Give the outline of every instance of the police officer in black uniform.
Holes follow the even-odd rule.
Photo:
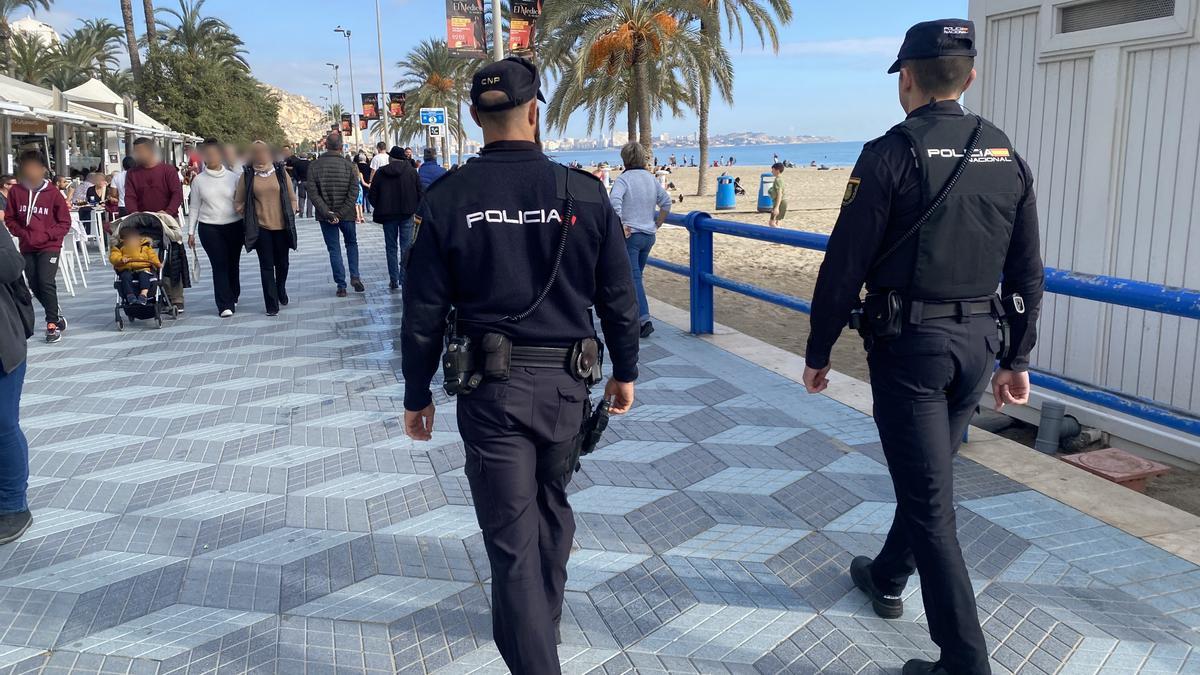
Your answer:
[[[850,179],[814,292],[804,382],[813,394],[826,389],[831,349],[847,322],[859,325],[867,346],[876,420],[897,497],[896,515],[884,547],[874,560],[861,556],[851,564],[851,576],[882,618],[899,618],[903,611],[901,594],[911,573],[918,571],[931,636],[942,652],[937,663],[915,660],[904,665],[904,674],[980,675],[990,672],[988,652],[978,618],[973,591],[956,535],[951,463],[996,363],[992,384],[996,405],[1026,403],[1029,389],[1027,370],[1043,288],[1033,176],[1002,130],[962,109],[956,100],[974,82],[974,24],[954,19],[921,23],[910,29],[890,73],[899,72],[900,99],[908,118],[864,148]],[[858,312],[859,294],[865,282],[867,295]]]
[[[613,370],[604,395],[618,415],[633,405],[639,342],[638,309],[621,225],[598,179],[549,161],[538,145],[540,78],[536,67],[526,59],[511,58],[484,67],[473,76],[471,114],[483,131],[485,144],[478,158],[443,177],[429,189],[415,219],[415,242],[408,259],[402,332],[402,349],[407,433],[416,440],[429,440],[435,420],[430,384],[437,369],[451,310],[449,362],[458,363],[458,355],[472,350],[474,364],[447,370],[447,376],[460,390],[457,407],[458,426],[466,447],[465,470],[491,565],[493,629],[498,649],[514,674],[559,674],[556,635],[575,524],[565,491],[576,463],[572,457],[589,407],[585,372],[594,361],[595,334],[590,308],[599,316]]]

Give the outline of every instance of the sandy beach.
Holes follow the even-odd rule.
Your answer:
[[[715,272],[721,275],[806,299],[810,299],[823,255],[819,252],[718,235],[715,241]],[[829,234],[835,224],[850,171],[849,166],[823,171],[805,167],[789,169],[784,174],[789,206],[785,228]],[[718,289],[716,293],[716,321],[802,356],[808,333],[808,317],[793,311]],[[749,194],[738,197],[735,210],[718,212],[721,218],[767,226],[769,215],[757,213],[757,192],[761,174],[770,170],[763,166],[736,166],[709,170],[710,192],[703,198],[695,196],[698,168],[675,169],[670,180],[675,184],[673,210],[678,213],[702,210],[718,215],[715,211],[716,177],[725,172],[739,178]],[[660,270],[647,269],[647,294],[683,308],[688,306],[687,279]],[[858,337],[848,333],[839,342],[834,353],[834,368],[862,379],[867,379],[864,355]],[[688,236],[683,228],[663,227],[652,255],[670,261],[686,264],[688,259]]]

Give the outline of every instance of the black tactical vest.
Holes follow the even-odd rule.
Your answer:
[[[907,279],[877,279],[878,285],[894,288],[909,298],[940,301],[979,298],[993,294],[999,284],[1024,186],[1017,159],[1008,136],[985,120],[980,138],[966,168],[943,204],[902,249],[897,251],[896,258],[914,261]],[[938,115],[910,118],[888,132],[905,135],[913,148],[922,185],[923,204],[930,205],[946,184],[961,160],[978,120],[975,116],[950,117]]]

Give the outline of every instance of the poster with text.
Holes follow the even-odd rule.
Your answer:
[[[361,95],[362,101],[362,110],[360,118],[370,121],[378,120],[380,118],[379,101],[379,94],[375,93],[365,93]]]
[[[406,93],[400,92],[393,92],[388,94],[388,105],[389,115],[393,118],[404,118],[406,111]]]
[[[509,51],[514,54],[527,56],[533,54],[533,46],[536,35],[536,25],[542,9],[543,0],[511,0],[511,9],[509,39]]]
[[[447,20],[447,44],[452,54],[461,56],[487,58],[487,44],[483,0],[446,0]]]

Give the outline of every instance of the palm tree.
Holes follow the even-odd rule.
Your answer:
[[[165,46],[170,49],[178,50],[194,59],[207,58],[249,71],[242,40],[234,34],[230,26],[223,20],[202,14],[205,0],[179,0],[179,9],[164,8],[157,10],[159,15],[175,19],[173,24],[158,18],[157,25],[162,32]]]
[[[662,106],[677,103],[682,97],[681,88],[668,84],[678,77],[693,82],[705,71],[723,87],[732,85],[732,69],[723,46],[702,37],[695,25],[690,0],[577,0],[570,3],[546,4],[542,18],[544,30],[554,34],[541,43],[545,59],[562,71],[562,81],[574,85],[574,92],[560,85],[554,95],[562,114],[572,109],[571,103],[588,105],[597,118],[614,121],[617,109],[624,107],[632,140],[636,120],[638,141],[650,152],[653,146],[652,121]],[[609,96],[620,96],[626,105],[621,106],[605,101]]]
[[[447,108],[447,132],[442,138],[442,157],[447,158],[449,154],[449,135],[461,137],[463,132],[461,108],[459,104],[469,89],[470,78],[465,75],[467,67],[462,59],[454,57],[443,40],[430,40],[426,39],[413,48],[397,66],[402,72],[396,87],[407,91],[406,106],[413,111],[424,107]],[[409,114],[402,118],[398,128],[400,137],[407,140],[420,136],[427,143],[418,115]]]
[[[83,53],[91,58],[90,65],[84,66],[92,75],[100,75],[116,69],[119,65],[119,56],[123,32],[120,28],[106,19],[82,19],[80,27],[66,40],[78,42]]]
[[[131,70],[135,83],[141,80],[141,61],[133,15],[132,0],[120,0],[120,3],[127,49],[129,55]]]
[[[106,20],[84,20],[79,28],[64,37],[61,43],[45,45],[36,36],[18,35],[14,37],[12,54],[15,76],[25,81],[42,86],[51,86],[63,90],[71,89],[93,77],[103,77],[117,68],[122,31]]]
[[[769,41],[773,50],[778,53],[779,43],[777,27],[772,12],[780,24],[785,25],[791,21],[793,14],[790,0],[699,0],[695,0],[701,34],[710,41],[716,43],[720,41],[722,30],[721,22],[724,15],[730,38],[735,34],[744,45],[744,15],[764,46]],[[709,117],[712,95],[712,80],[702,77],[699,83],[700,99],[697,108],[699,121],[698,138],[700,167],[697,195],[702,196],[707,193],[707,178],[709,143]],[[732,103],[731,96],[724,96],[727,103]]]
[[[136,97],[136,85],[135,80],[130,69],[109,71],[101,74],[99,78],[109,89],[120,96],[125,96]]]
[[[14,36],[10,26],[9,17],[21,9],[25,9],[36,13],[38,9],[46,10],[50,8],[51,0],[0,0],[0,59],[7,74],[13,76],[14,70],[10,55]]]
[[[158,40],[156,12],[152,0],[143,0],[143,4],[144,16],[146,24],[146,40],[148,47],[148,56],[152,56],[154,50],[159,44]]]
[[[18,33],[12,36],[7,56],[9,69],[12,77],[27,82],[40,85],[45,79],[54,66],[54,52],[41,42],[39,38],[33,35],[22,33]]]

